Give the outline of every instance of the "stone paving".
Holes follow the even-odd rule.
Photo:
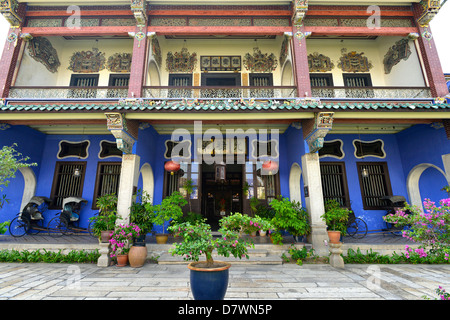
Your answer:
[[[230,270],[230,281],[225,300],[253,300],[268,299],[272,300],[305,299],[312,300],[327,299],[404,300],[423,300],[424,294],[432,299],[436,298],[435,289],[440,285],[450,291],[450,265],[363,265],[349,264],[343,269],[334,268],[327,264],[309,264],[301,266],[292,264],[280,265],[234,265]],[[161,265],[148,263],[141,268],[119,267],[114,266],[102,268],[92,264],[55,264],[33,263],[0,263],[0,300],[29,300],[99,300],[189,300],[193,299],[189,286],[189,271],[185,265]]]

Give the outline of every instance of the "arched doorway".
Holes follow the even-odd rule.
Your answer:
[[[141,168],[140,173],[142,176],[142,187],[144,192],[148,194],[152,203],[153,203],[154,193],[154,178],[153,171],[150,165],[151,164],[145,163]]]
[[[23,168],[19,168],[24,180],[24,188],[21,205],[20,210],[20,212],[31,199],[35,194],[36,186],[36,177],[32,169],[28,167],[21,167]]]

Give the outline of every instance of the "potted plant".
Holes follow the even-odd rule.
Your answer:
[[[335,200],[328,200],[325,204],[325,213],[321,216],[325,221],[327,225],[328,229],[328,235],[331,243],[339,243],[340,238],[341,234],[345,234],[347,227],[347,223],[350,210],[346,208],[341,207],[339,203]]]
[[[239,238],[239,234],[233,230],[227,229],[234,224],[230,221],[233,215],[221,219],[219,232],[223,235],[220,237],[213,237],[210,225],[203,222],[194,225],[188,222],[171,226],[169,227],[172,232],[180,234],[184,240],[180,243],[176,243],[170,251],[172,255],[182,255],[185,261],[194,261],[188,264],[190,271],[190,286],[195,300],[221,300],[224,298],[228,285],[230,263],[213,260],[212,254],[215,249],[218,255],[226,257],[233,256],[240,259],[244,257],[249,258],[247,253],[248,247],[253,247],[253,243]],[[199,261],[200,255],[205,255],[207,261]]]
[[[116,194],[107,194],[97,198],[96,204],[99,209],[98,215],[90,218],[91,226],[94,236],[98,237],[101,242],[108,242],[112,233],[114,230],[117,217],[117,202],[118,200]]]
[[[117,259],[117,266],[120,267],[126,266],[128,259],[128,254],[130,250],[130,243],[135,237],[139,236],[141,231],[139,227],[133,223],[117,226],[111,237],[109,241],[111,245],[111,252],[110,257]]]
[[[145,245],[145,240],[146,234],[151,232],[153,228],[153,223],[151,218],[151,214],[146,210],[146,205],[148,202],[151,206],[151,200],[149,195],[145,191],[139,190],[135,196],[135,200],[132,204],[130,208],[130,222],[135,223],[141,229],[141,233],[139,237],[135,241],[135,245]]]
[[[168,239],[168,236],[165,232],[165,222],[169,222],[173,219],[179,219],[183,215],[182,208],[187,202],[182,195],[178,192],[173,192],[170,196],[163,199],[160,205],[152,205],[151,203],[147,203],[144,205],[147,211],[150,215],[150,220],[154,225],[158,225],[162,226],[162,234],[156,234],[157,243],[162,244],[166,243]]]
[[[292,202],[287,198],[282,197],[278,199],[273,199],[270,203],[270,205],[274,211],[274,215],[271,221],[275,229],[270,233],[274,243],[281,244],[282,240],[281,231],[284,230],[296,238],[310,233],[310,226],[307,211],[298,204],[299,203]]]

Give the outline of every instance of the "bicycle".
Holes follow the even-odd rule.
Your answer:
[[[12,220],[9,226],[9,230],[10,234],[14,237],[20,237],[30,233],[32,231],[38,233],[47,229],[43,225],[44,218],[43,214],[48,210],[48,206],[51,201],[49,198],[38,196],[34,196],[27,204],[22,211],[18,213],[16,217]]]
[[[360,239],[364,238],[367,234],[368,230],[366,222],[362,219],[361,218],[357,218],[352,210],[350,210],[347,226],[347,235],[348,235],[356,239]]]
[[[87,228],[82,228],[78,226],[79,220],[79,214],[83,205],[87,204],[87,200],[81,198],[75,197],[71,197],[63,199],[63,210],[57,213],[55,217],[50,220],[47,226],[47,231],[50,236],[57,236],[68,235],[76,233],[87,233],[93,236],[93,233],[90,222]]]

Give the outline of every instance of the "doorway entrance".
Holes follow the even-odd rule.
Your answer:
[[[214,232],[219,229],[219,220],[224,216],[236,212],[242,212],[243,204],[243,165],[237,164],[230,164],[226,165],[226,177],[224,181],[216,181],[215,174],[214,165],[202,164],[202,215],[207,219],[207,223],[211,224],[211,228]]]

